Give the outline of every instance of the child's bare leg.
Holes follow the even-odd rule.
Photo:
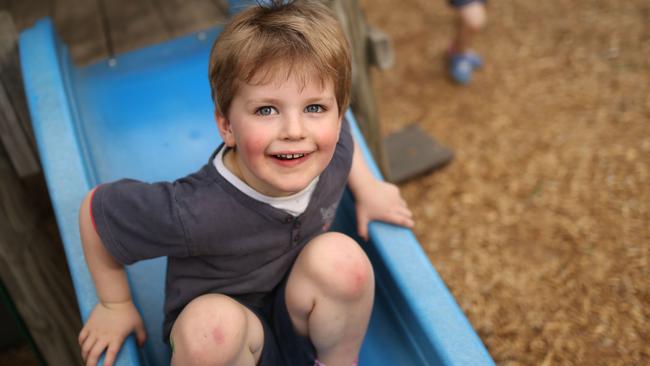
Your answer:
[[[252,366],[258,363],[262,351],[264,337],[262,323],[251,311],[236,301],[224,295],[214,294],[207,294],[199,297],[190,302],[181,313],[174,324],[171,334],[171,339],[173,343],[173,352],[171,364],[176,366],[191,365],[243,365]]]
[[[470,50],[475,35],[485,26],[486,18],[485,4],[480,1],[476,1],[461,7],[458,9],[457,28],[456,36],[452,44],[452,52],[457,53],[462,53]]]
[[[374,297],[374,276],[370,262],[361,248],[350,238],[340,233],[327,233],[313,239],[300,254],[289,277],[286,290],[286,303],[293,324],[299,334],[309,336],[316,349],[318,360],[328,366],[349,366],[356,362],[368,324]]]

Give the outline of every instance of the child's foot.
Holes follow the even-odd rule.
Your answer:
[[[482,68],[483,62],[479,55],[473,52],[465,52],[463,53],[451,53],[449,56],[449,71],[450,75],[454,81],[462,85],[468,84],[471,80],[472,74],[475,69]]]

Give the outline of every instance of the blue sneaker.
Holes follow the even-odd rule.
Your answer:
[[[464,53],[450,54],[449,67],[449,73],[453,80],[462,85],[466,85],[471,81],[472,73],[475,69],[481,68],[483,65],[482,59],[476,54],[472,52],[468,52]]]

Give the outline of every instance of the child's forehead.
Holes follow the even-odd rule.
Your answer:
[[[303,62],[285,63],[275,62],[263,66],[254,71],[245,79],[241,81],[250,86],[267,86],[280,87],[288,83],[295,83],[302,89],[315,87],[323,90],[334,81],[323,72],[309,63]]]

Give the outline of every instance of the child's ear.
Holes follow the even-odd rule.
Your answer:
[[[220,136],[221,136],[226,146],[231,147],[235,147],[235,139],[232,130],[231,126],[230,121],[217,110],[215,110],[215,120],[216,120]]]

